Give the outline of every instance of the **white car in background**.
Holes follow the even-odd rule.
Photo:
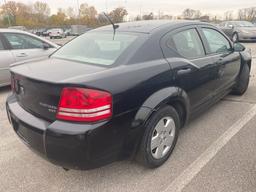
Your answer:
[[[51,29],[49,32],[49,35],[50,39],[55,38],[65,38],[66,36],[66,35],[63,29],[59,28],[53,28],[55,29]]]
[[[49,55],[59,48],[59,45],[53,43],[45,39],[39,37],[30,33],[24,31],[11,29],[0,29],[0,87],[5,86],[10,84],[10,75],[9,68],[11,64],[22,61],[27,60],[43,57],[45,57]]]

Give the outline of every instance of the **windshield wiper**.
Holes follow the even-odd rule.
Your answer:
[[[114,32],[113,35],[113,40],[114,40],[116,32],[116,29],[120,28],[119,27],[119,25],[115,24],[114,23],[108,15],[104,12],[103,13],[110,23],[112,24]]]

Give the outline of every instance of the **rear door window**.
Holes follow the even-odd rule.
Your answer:
[[[197,29],[189,29],[177,33],[171,36],[173,37],[168,41],[168,46],[175,49],[180,55],[186,58],[191,59],[199,58],[205,56],[205,54],[202,42],[196,30]]]
[[[226,37],[216,30],[209,28],[202,28],[203,33],[206,39],[209,46],[209,50],[206,52],[209,54],[215,54],[229,52],[231,50],[231,46],[229,41],[226,38]]]

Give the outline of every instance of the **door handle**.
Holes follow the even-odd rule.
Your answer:
[[[182,75],[190,73],[192,70],[191,68],[185,68],[181,69],[177,71],[177,75]]]
[[[18,57],[25,57],[29,56],[25,53],[21,53],[16,56]]]

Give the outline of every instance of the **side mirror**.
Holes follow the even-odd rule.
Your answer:
[[[50,45],[46,43],[43,43],[43,48],[44,50],[48,50],[50,47]]]
[[[245,50],[246,49],[245,46],[241,45],[243,44],[238,43],[234,43],[234,51],[237,52],[241,52]]]

